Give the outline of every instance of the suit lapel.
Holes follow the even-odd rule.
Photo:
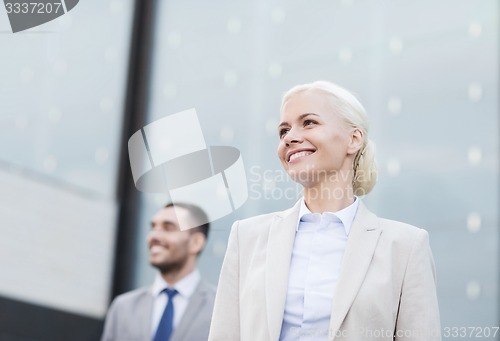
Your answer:
[[[137,305],[134,309],[134,315],[132,315],[137,317],[138,321],[133,321],[136,322],[138,327],[142,329],[140,333],[145,340],[150,340],[151,336],[153,301],[153,297],[151,292],[151,288],[147,288],[142,294],[143,298],[139,300]],[[137,312],[145,312],[138,315]]]
[[[202,309],[205,303],[206,299],[206,291],[203,283],[201,279],[199,284],[189,300],[189,302],[177,328],[175,328],[171,338],[172,341],[178,340],[178,335],[185,335],[189,328],[193,326],[196,316]]]
[[[266,262],[266,304],[270,337],[270,341],[279,339],[284,312],[288,282],[289,268],[295,235],[295,231],[300,207],[300,200],[295,206],[276,215],[270,227],[267,247]]]
[[[330,324],[331,335],[336,335],[352,304],[369,268],[381,231],[378,227],[378,222],[377,217],[366,208],[362,202],[360,202],[356,216],[351,229],[342,263],[341,270],[334,294]]]

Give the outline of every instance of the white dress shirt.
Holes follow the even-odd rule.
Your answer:
[[[357,196],[351,205],[337,212],[312,213],[302,200],[292,253],[284,315],[280,338],[284,341],[297,340],[328,340],[328,332],[334,292],[349,234],[359,203]]]
[[[151,332],[153,338],[164,311],[166,307],[168,298],[166,294],[161,292],[166,288],[172,288],[177,290],[179,292],[173,298],[174,309],[173,326],[174,330],[179,323],[182,316],[186,309],[190,299],[200,281],[200,276],[199,272],[196,268],[195,270],[179,281],[173,286],[167,284],[159,273],[156,277],[152,287],[152,294],[154,299],[153,306]]]

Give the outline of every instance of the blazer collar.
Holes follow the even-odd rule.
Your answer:
[[[330,324],[331,335],[336,335],[362,283],[374,253],[381,231],[379,227],[378,218],[368,210],[361,200],[352,225],[342,263],[341,270],[334,294]],[[293,207],[285,211],[277,213],[270,227],[267,249],[266,266],[266,306],[269,330],[271,340],[279,339],[283,318],[288,286],[289,269],[295,234],[295,226],[300,212],[300,199]]]
[[[339,277],[335,290],[333,300],[330,324],[331,335],[336,335],[352,304],[359,290],[367,272],[375,251],[381,231],[377,217],[367,209],[364,204],[360,202],[356,216],[353,223],[346,247],[343,259]]]
[[[288,285],[289,270],[291,257],[295,235],[295,229],[298,218],[300,207],[300,199],[293,207],[289,209],[276,214],[269,230],[269,234],[267,247],[265,283],[266,291],[266,303],[270,340],[278,340],[280,333],[284,314],[284,310]]]
[[[140,330],[141,339],[147,340],[151,338],[151,327],[153,304],[153,297],[151,287],[147,288],[142,288],[139,298],[137,301],[136,306],[132,307],[137,311],[145,312],[137,317],[136,325]]]
[[[187,307],[180,321],[178,326],[175,328],[171,337],[171,341],[181,340],[183,335],[187,334],[190,328],[193,328],[194,323],[193,321],[200,318],[198,315],[204,310],[204,306],[209,303],[208,299],[208,295],[210,291],[210,286],[203,281],[205,280],[199,280],[194,292],[191,296]]]

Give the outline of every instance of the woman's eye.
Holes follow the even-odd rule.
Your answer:
[[[289,130],[288,128],[282,128],[284,129],[280,129],[279,132],[279,137],[282,138],[284,137]]]
[[[317,124],[317,122],[313,120],[305,120],[304,122],[304,126],[313,125]]]

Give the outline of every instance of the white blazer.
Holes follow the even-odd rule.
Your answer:
[[[426,231],[403,223],[379,218],[371,212],[360,202],[348,239],[339,277],[334,294],[328,340],[414,340],[423,341],[440,340],[440,323],[435,284],[435,269]],[[300,201],[289,210],[259,216],[235,222],[231,230],[227,249],[220,276],[209,337],[209,341],[275,341],[279,339],[284,312],[290,263],[300,205]]]

